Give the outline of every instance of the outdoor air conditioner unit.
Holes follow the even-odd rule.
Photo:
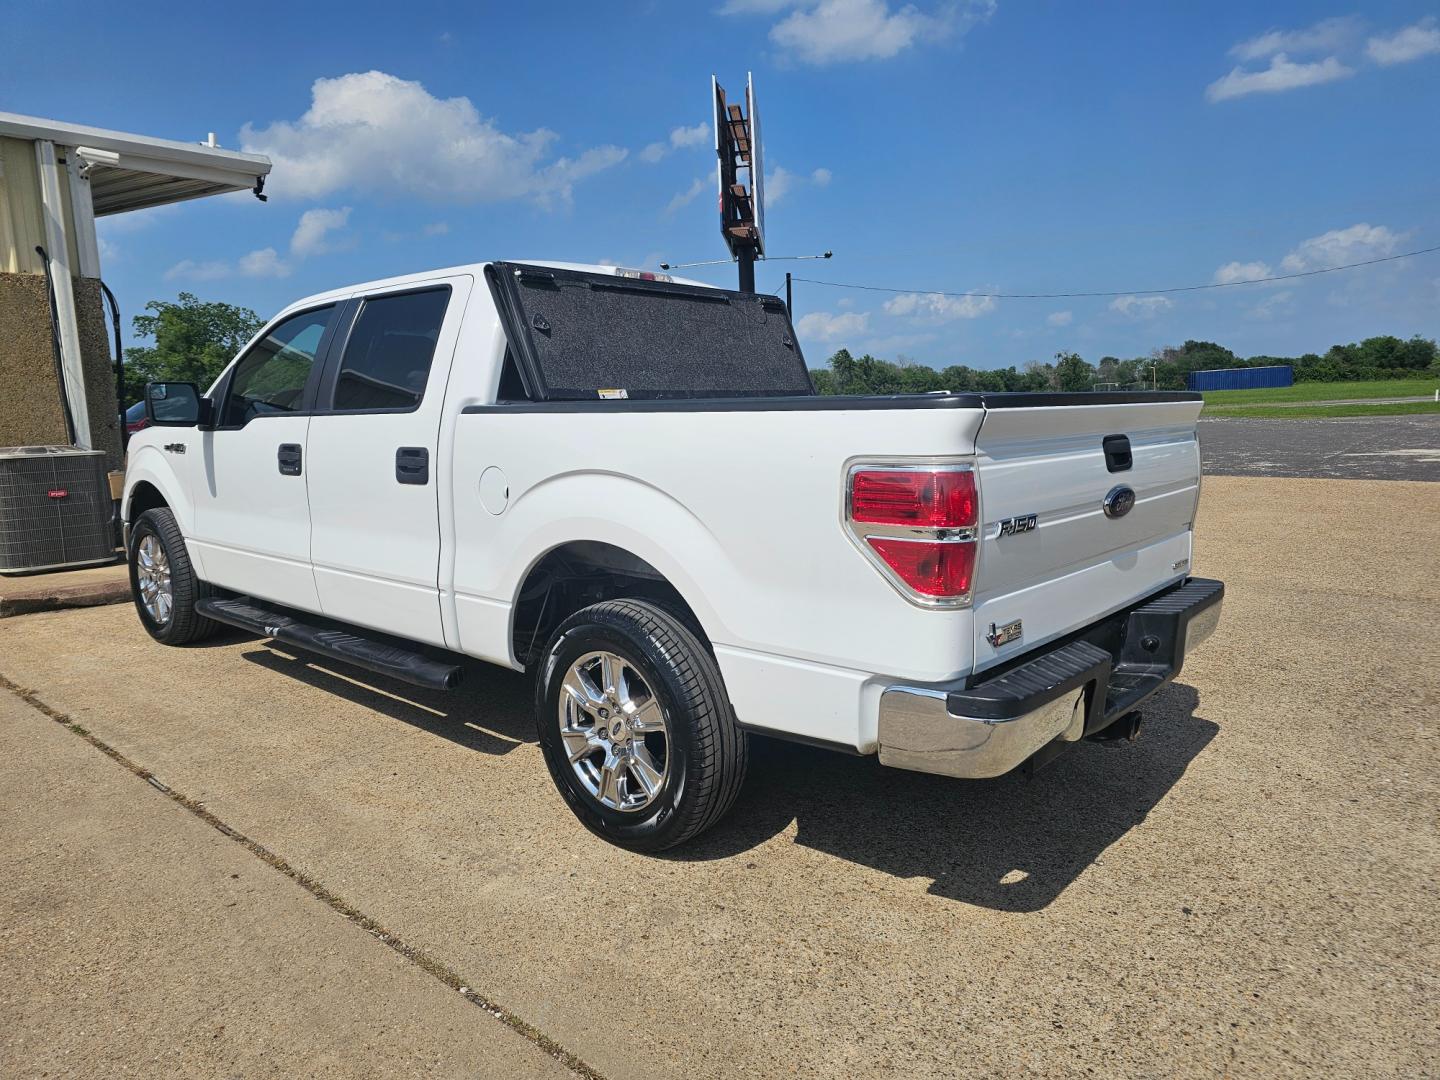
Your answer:
[[[0,447],[0,574],[76,567],[112,562],[116,557],[113,533],[113,509],[103,451],[64,446]]]

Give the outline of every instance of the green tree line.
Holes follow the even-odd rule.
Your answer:
[[[1150,356],[1124,359],[1106,355],[1093,364],[1073,352],[1057,352],[1052,362],[1031,362],[1020,368],[976,369],[960,364],[939,369],[914,363],[885,361],[866,354],[857,358],[843,348],[830,357],[826,367],[811,372],[819,394],[881,394],[950,391],[1086,391],[1098,384],[1115,384],[1122,388],[1185,389],[1187,375],[1194,370],[1291,365],[1296,383],[1432,377],[1440,377],[1440,352],[1435,341],[1417,336],[1407,340],[1392,336],[1375,336],[1357,343],[1333,345],[1324,355],[1309,353],[1297,357],[1259,356],[1244,358],[1213,342],[1189,340],[1182,345],[1156,349]]]

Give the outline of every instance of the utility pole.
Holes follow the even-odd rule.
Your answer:
[[[787,314],[793,319],[792,277],[791,273],[787,271],[785,277],[785,284],[786,308]]]
[[[738,250],[738,288],[741,293],[755,293],[755,249],[747,244]]]

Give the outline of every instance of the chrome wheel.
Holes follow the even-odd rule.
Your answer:
[[[614,810],[633,812],[649,806],[663,785],[668,769],[669,740],[667,720],[658,700],[637,670],[617,654],[602,651],[586,653],[575,661],[562,682],[559,704],[560,732],[568,761],[584,788],[603,805]]]
[[[173,611],[173,595],[170,563],[156,534],[147,533],[140,539],[136,552],[136,571],[142,605],[151,618],[158,624],[162,626],[169,622]]]

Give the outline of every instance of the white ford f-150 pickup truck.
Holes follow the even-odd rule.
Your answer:
[[[883,397],[816,396],[783,302],[614,268],[492,262],[344,288],[297,302],[271,321],[204,394],[192,383],[152,383],[145,394],[151,425],[131,439],[123,502],[132,583],[141,624],[160,642],[182,646],[227,624],[424,687],[455,687],[462,655],[534,673],[537,737],[555,783],[581,822],[608,840],[638,850],[663,850],[712,826],[733,803],[746,769],[749,731],[870,755],[889,766],[975,779],[1038,766],[1084,737],[1134,736],[1141,706],[1217,626],[1224,586],[1189,574],[1200,481],[1199,394],[941,394]]]

